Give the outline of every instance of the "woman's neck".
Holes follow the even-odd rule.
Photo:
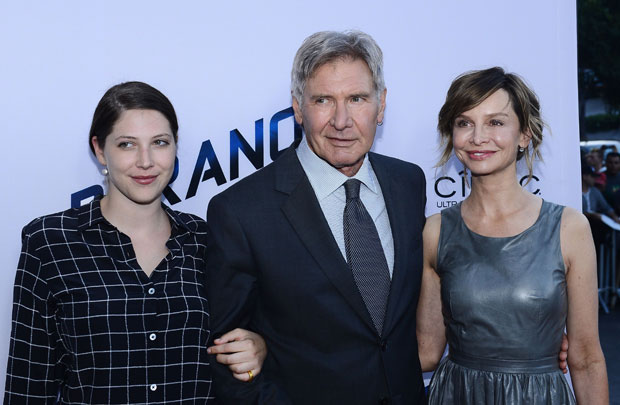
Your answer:
[[[101,201],[101,207],[102,215],[113,225],[122,232],[128,235],[147,233],[159,228],[168,221],[167,215],[163,209],[159,199],[147,204],[137,204],[123,196],[107,195]]]
[[[500,216],[520,210],[535,198],[533,195],[522,187],[517,180],[516,172],[512,174],[492,176],[472,176],[472,185],[470,194],[466,200],[465,204],[471,209],[477,212],[481,215]]]

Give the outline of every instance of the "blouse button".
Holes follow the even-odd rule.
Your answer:
[[[157,385],[155,384],[151,384],[150,386],[150,390],[152,391],[156,391],[157,389]]]
[[[155,289],[153,288],[149,288],[148,293],[149,295],[153,295],[155,293]]]
[[[155,341],[157,337],[155,333],[153,333],[149,335],[149,339],[152,341]]]

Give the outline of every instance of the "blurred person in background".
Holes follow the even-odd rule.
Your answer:
[[[598,178],[597,174],[592,167],[585,163],[582,163],[581,171],[582,175],[582,212],[589,218],[601,219],[601,215],[606,215],[618,223],[620,223],[620,219],[605,199],[602,193],[595,186]]]
[[[606,184],[606,176],[605,172],[606,168],[603,164],[603,160],[604,153],[603,149],[594,149],[587,153],[585,157],[587,164],[591,166],[594,170],[595,178],[595,185],[599,190],[604,191]]]
[[[616,152],[609,152],[606,157],[606,185],[603,194],[607,201],[618,215],[620,212],[620,153]]]
[[[581,166],[582,180],[582,212],[588,218],[592,232],[594,241],[597,248],[604,241],[605,235],[609,233],[610,228],[602,222],[602,215],[606,215],[619,224],[620,220],[613,209],[608,203],[597,187],[595,187],[598,177],[593,168],[584,161]]]

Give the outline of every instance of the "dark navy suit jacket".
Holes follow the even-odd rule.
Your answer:
[[[333,236],[310,184],[292,146],[274,162],[212,198],[208,210],[208,286],[211,315],[212,338],[237,327],[254,330],[265,338],[269,352],[261,374],[249,384],[235,380],[228,369],[212,359],[215,394],[220,403],[364,404],[423,404],[424,390],[416,344],[416,312],[422,272],[422,232],[425,221],[425,181],[423,171],[414,164],[372,153],[368,156],[381,186],[393,235],[395,255],[393,275],[382,336],[377,333],[350,271]]]

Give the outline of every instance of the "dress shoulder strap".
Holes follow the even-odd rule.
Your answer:
[[[449,238],[460,237],[454,233],[462,232],[461,201],[459,203],[441,211],[441,223],[437,254],[437,262],[438,268],[440,268],[440,264],[446,253],[446,248]]]

